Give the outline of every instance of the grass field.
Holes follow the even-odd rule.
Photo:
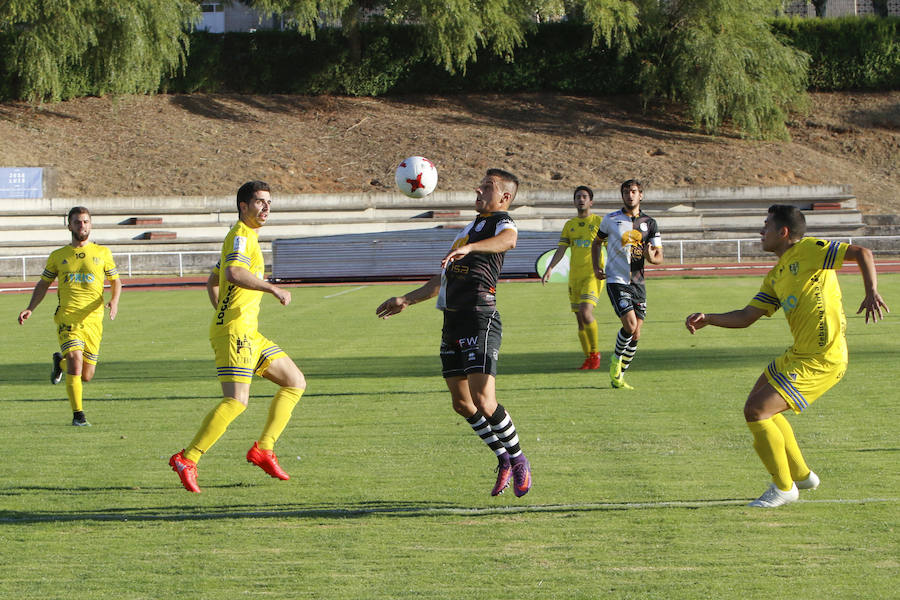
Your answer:
[[[206,333],[210,311],[204,290],[124,292],[117,321],[106,323],[98,375],[85,389],[85,408],[92,428],[72,428],[64,387],[48,384],[49,356],[56,349],[51,319],[55,298],[47,298],[23,328],[13,323],[28,295],[0,295],[3,324],[0,444],[5,463],[0,492],[0,597],[21,599],[420,598],[526,599],[627,598],[898,598],[900,495],[898,400],[900,319],[895,314],[873,327],[854,314],[863,293],[859,276],[843,276],[851,360],[845,379],[802,416],[790,418],[810,465],[823,479],[819,490],[801,493],[801,502],[774,511],[744,507],[765,489],[768,477],[753,451],[740,408],[759,372],[791,342],[781,314],[739,331],[708,328],[691,337],[682,326],[686,313],[740,308],[758,289],[759,278],[654,279],[649,282],[650,314],[629,379],[636,391],[611,390],[605,372],[574,371],[581,358],[564,286],[530,282],[502,283],[499,292],[504,331],[497,396],[512,414],[534,469],[535,486],[526,497],[489,497],[495,458],[450,407],[437,356],[441,314],[424,304],[383,322],[373,316],[378,302],[413,286],[295,287],[290,307],[264,298],[261,330],[287,350],[308,377],[308,389],[276,450],[292,480],[277,482],[243,460],[260,431],[274,386],[265,380],[254,381],[250,406],[199,465],[200,495],[187,494],[165,461],[191,439],[203,416],[220,398]],[[597,308],[604,356],[612,345],[617,327],[607,304]],[[900,308],[900,275],[883,275],[879,287],[888,304]]]

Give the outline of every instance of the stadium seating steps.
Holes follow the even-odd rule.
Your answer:
[[[218,249],[222,238],[235,219],[234,198],[228,197],[119,198],[77,199],[60,198],[32,200],[34,208],[22,213],[22,200],[0,200],[0,255],[42,254],[66,242],[65,213],[73,205],[86,205],[93,213],[93,240],[120,252],[173,251]],[[755,237],[770,203],[793,203],[805,211],[811,232],[826,235],[860,235],[866,227],[849,186],[801,186],[649,189],[642,207],[659,222],[666,240]],[[473,193],[438,192],[425,199],[410,199],[398,194],[318,195],[278,196],[270,222],[261,231],[261,240],[266,249],[274,239],[328,236],[462,226],[473,218]],[[566,220],[574,215],[569,193],[522,190],[511,211],[521,230],[558,234]],[[617,190],[598,190],[595,195],[593,213],[603,214],[621,206]]]

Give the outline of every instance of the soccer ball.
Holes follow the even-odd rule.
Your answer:
[[[401,161],[395,172],[395,180],[399,190],[408,197],[415,198],[422,198],[433,192],[436,186],[438,178],[437,171],[434,165],[429,159],[419,156],[412,156]]]

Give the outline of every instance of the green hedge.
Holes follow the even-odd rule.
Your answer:
[[[352,61],[348,40],[339,29],[322,29],[313,40],[293,32],[260,31],[253,33],[192,33],[188,64],[184,74],[164,80],[159,89],[164,92],[213,92],[358,95],[363,96],[415,93],[550,91],[590,95],[634,93],[640,56],[635,54],[621,59],[616,50],[592,46],[589,26],[567,23],[541,25],[527,36],[525,46],[516,50],[513,63],[482,49],[475,62],[468,65],[466,73],[450,74],[427,58],[422,28],[412,25],[371,25],[361,30],[362,59]],[[900,18],[869,18],[827,19],[774,19],[771,26],[778,36],[812,56],[809,89],[825,91],[856,89],[884,90],[900,88]],[[91,95],[93,86],[74,64],[64,76],[67,97]],[[17,78],[4,70],[0,60],[0,98],[19,98]],[[10,42],[9,33],[0,39],[0,53]]]
[[[784,37],[785,41],[806,52],[812,57],[809,74],[809,89],[821,91],[834,91],[855,89],[882,90],[900,89],[900,18],[858,17],[846,17],[830,19],[775,19],[772,23],[773,31]]]
[[[358,64],[351,60],[348,41],[338,29],[321,30],[314,41],[293,32],[268,32],[213,34],[193,33],[187,73],[163,83],[163,91],[194,92],[290,93],[376,96],[384,94],[478,92],[550,91],[594,95],[636,92],[635,75],[640,56],[634,55],[622,59],[615,50],[591,46],[591,32],[588,26],[564,23],[543,25],[527,36],[525,46],[516,50],[513,63],[482,50],[464,74],[451,75],[428,59],[421,29],[413,25],[364,27],[361,33],[363,54]],[[772,28],[784,41],[812,55],[808,88],[823,91],[858,89],[900,89],[900,18],[848,18],[834,19],[773,19]]]
[[[610,49],[591,48],[591,33],[588,27],[566,24],[545,25],[527,37],[526,45],[516,51],[514,63],[484,51],[480,52],[475,62],[468,65],[466,73],[450,74],[427,59],[421,28],[412,25],[364,27],[361,32],[362,58],[357,64],[351,58],[348,41],[338,29],[319,30],[314,41],[293,32],[271,32],[211,34],[201,32],[193,33],[188,67],[184,75],[164,82],[163,91],[188,92],[200,91],[211,92],[334,94],[366,96],[408,93],[499,92],[548,90],[588,94],[634,92],[634,78],[622,76],[633,67],[634,58],[622,62]]]

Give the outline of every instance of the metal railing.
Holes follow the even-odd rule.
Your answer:
[[[169,275],[176,274],[179,278],[186,275],[208,274],[218,259],[220,251],[176,251],[171,252],[112,252],[113,257],[122,276],[132,277],[136,275]],[[27,280],[29,276],[40,275],[47,260],[47,255],[25,255],[21,256],[0,257],[0,276],[21,276],[22,280]],[[3,261],[18,263],[7,269]],[[263,256],[271,255],[271,250],[263,250]],[[208,257],[208,259],[198,260],[202,257]]]
[[[694,259],[705,258],[734,259],[736,263],[741,263],[748,258],[771,258],[771,254],[762,250],[759,238],[724,238],[720,239],[692,240],[678,240],[664,241],[663,246],[668,249],[677,244],[679,251],[679,259],[678,264],[685,264],[686,253],[685,248],[689,249],[693,246],[704,246],[711,249],[706,251],[688,252],[687,256]],[[859,243],[868,247],[876,255],[900,255],[900,236],[827,236],[829,241],[846,242],[850,244]],[[670,250],[665,258],[671,260]],[[733,251],[727,248],[733,244]]]
[[[170,252],[113,252],[121,276],[131,277],[138,275],[175,275],[179,276],[207,274],[214,265],[220,253],[216,251],[174,251]],[[761,250],[759,238],[736,238],[730,239],[680,240],[663,241],[667,251],[667,262],[673,259],[671,247],[678,246],[678,264],[685,264],[686,260],[711,259],[732,260],[739,263],[751,258],[763,259],[771,256]],[[31,276],[40,275],[46,263],[47,255],[0,256],[0,277],[20,277],[24,281]],[[900,256],[900,236],[890,236],[837,236],[827,238],[835,241],[858,242],[870,248],[876,256],[883,255]],[[271,264],[271,250],[264,250],[267,265]]]

